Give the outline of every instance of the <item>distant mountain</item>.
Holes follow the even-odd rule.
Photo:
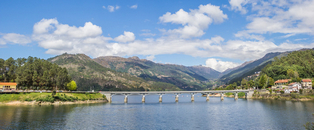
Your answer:
[[[219,72],[209,67],[201,66],[189,66],[191,67],[187,67],[187,68],[196,73],[199,75],[200,75],[207,79],[217,79],[221,74],[221,72]]]
[[[47,60],[51,62],[59,65],[59,66],[67,68],[68,71],[73,80],[77,82],[78,90],[90,90],[91,87],[95,87],[94,90],[141,90],[137,88],[153,90],[180,90],[179,88],[171,84],[158,82],[154,81],[148,81],[133,75],[127,73],[117,72],[111,69],[102,66],[93,60],[89,57],[83,54],[63,54],[49,59]]]
[[[219,80],[228,84],[229,83],[240,81],[245,77],[253,74],[256,72],[261,71],[265,66],[273,61],[274,61],[274,57],[276,57],[280,58],[280,57],[288,55],[291,52],[272,52],[274,53],[269,53],[267,54],[263,57],[254,61],[247,62],[238,67],[234,68],[229,72],[223,72],[224,74],[225,75],[221,76]]]
[[[164,82],[172,84],[177,86],[182,89],[187,90],[198,90],[203,89],[208,87],[204,81],[211,79],[217,79],[220,74],[221,73],[208,67],[196,66],[188,67],[180,65],[155,63],[151,61],[144,59],[140,59],[136,56],[128,58],[125,58],[113,56],[106,56],[102,57],[94,58],[94,61],[107,68],[109,68],[118,72],[127,73],[137,76],[149,81],[153,81]]]

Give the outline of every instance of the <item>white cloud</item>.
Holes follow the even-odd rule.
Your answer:
[[[5,45],[6,43],[6,41],[2,38],[0,38],[0,45]]]
[[[152,61],[156,58],[155,57],[154,55],[149,55],[151,56],[147,56],[146,59]]]
[[[116,6],[109,5],[106,7],[107,6],[102,6],[103,8],[108,10],[110,12],[114,12],[116,10],[120,9],[120,6],[116,5]]]
[[[286,34],[287,37],[298,34],[307,34],[314,35],[314,0],[291,1],[278,0],[274,0],[270,1],[261,1],[249,2],[252,6],[252,11],[258,12],[247,17],[251,22],[246,26],[247,30],[244,30],[248,33],[255,33],[259,34],[272,33],[279,33]]]
[[[231,5],[231,9],[234,10],[239,11],[243,14],[246,14],[247,12],[246,8],[242,6],[245,6],[243,5],[247,4],[248,0],[229,0],[229,4]]]
[[[124,31],[124,34],[119,36],[114,39],[115,41],[122,42],[130,42],[135,40],[135,36],[134,33],[126,31]]]
[[[0,44],[5,45],[3,44],[9,43],[16,44],[20,44],[24,45],[28,43],[32,42],[31,38],[28,37],[24,35],[13,33],[6,33],[8,34],[4,34],[0,41]]]
[[[206,60],[206,65],[204,66],[212,68],[220,72],[222,72],[228,69],[229,68],[233,68],[239,66],[239,64],[237,63],[230,62],[226,61],[222,61],[218,59],[212,58],[210,58]]]
[[[129,8],[133,9],[137,9],[138,5],[136,4],[137,5],[133,5]]]
[[[219,23],[223,22],[224,20],[228,18],[226,14],[223,14],[223,13],[219,6],[215,6],[210,4],[205,5],[201,5],[200,4],[199,9],[192,10],[191,8],[190,12],[187,12],[182,9],[173,14],[169,12],[158,18],[162,23],[166,23],[181,24],[184,28],[180,28],[166,31],[166,34],[175,34],[180,35],[181,38],[199,37],[205,34],[203,30],[207,29],[208,27],[212,22]]]

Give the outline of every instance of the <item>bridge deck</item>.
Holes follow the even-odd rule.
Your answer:
[[[106,94],[112,94],[116,95],[123,94],[133,94],[131,95],[140,94],[181,94],[190,93],[188,94],[195,93],[193,94],[200,93],[208,94],[211,93],[229,93],[227,92],[236,93],[243,92],[247,93],[250,91],[248,90],[211,90],[207,91],[103,91],[99,93]]]

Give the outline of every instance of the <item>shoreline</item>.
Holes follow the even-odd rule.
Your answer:
[[[69,101],[56,101],[53,103],[49,102],[33,101],[16,101],[4,102],[0,102],[0,106],[9,106],[26,105],[39,105],[37,106],[44,105],[60,105],[77,104],[82,104],[99,103],[106,103],[109,101],[105,100],[88,100],[84,101],[77,101],[73,102]]]

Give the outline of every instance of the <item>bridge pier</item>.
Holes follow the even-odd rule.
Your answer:
[[[194,93],[191,93],[191,102],[194,102]]]
[[[162,94],[160,94],[159,97],[159,102],[162,102]]]
[[[209,101],[209,94],[207,94],[206,97],[206,101]]]
[[[142,101],[142,103],[145,103],[145,94],[143,94]]]
[[[112,95],[110,94],[104,94],[109,103],[113,102],[112,101]]]
[[[125,94],[124,103],[128,103],[128,96],[126,95]]]
[[[234,99],[237,100],[238,98],[238,93],[236,93],[238,92],[234,93]]]
[[[221,97],[221,100],[224,100],[224,93],[220,93]]]
[[[175,98],[175,102],[178,102],[179,100],[179,94],[176,94]]]

